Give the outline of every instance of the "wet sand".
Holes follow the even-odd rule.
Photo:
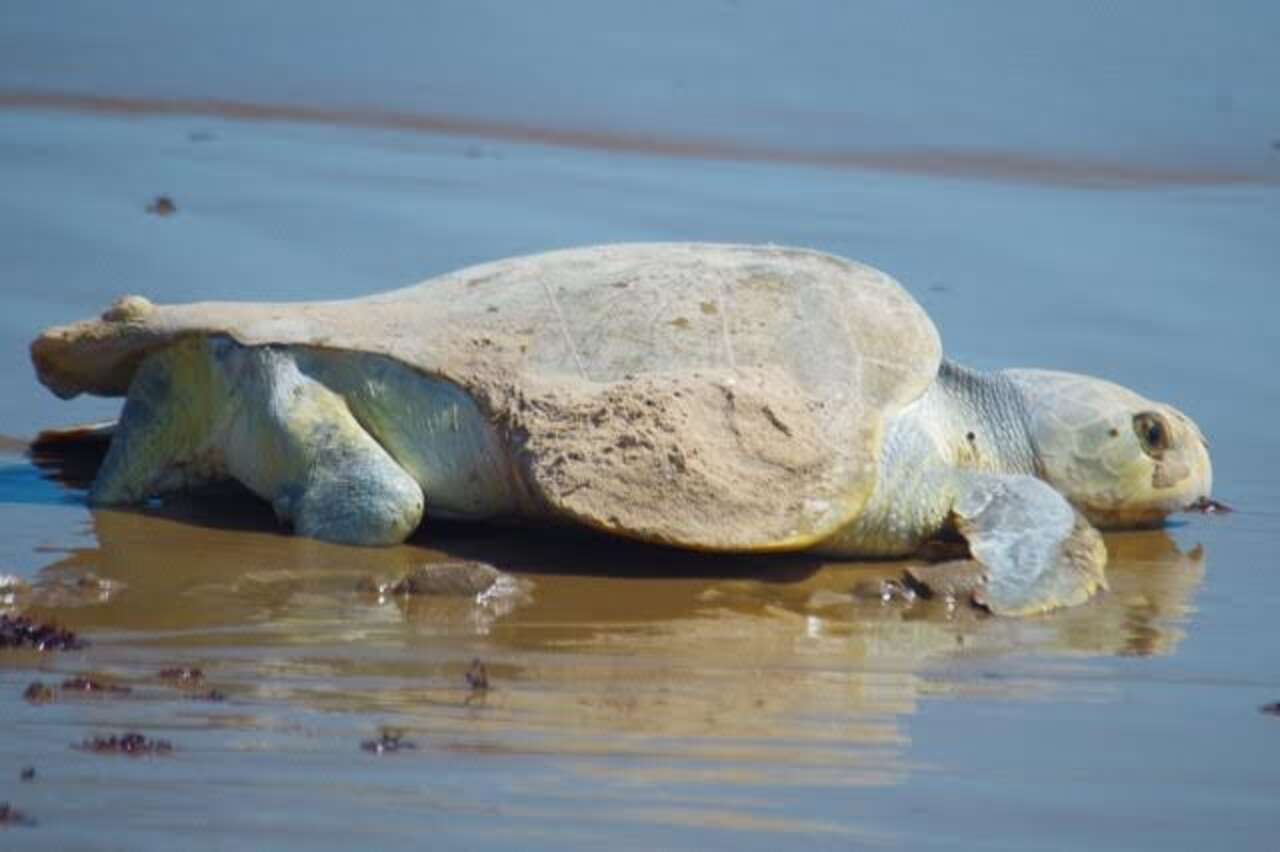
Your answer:
[[[1111,12],[1090,65],[1063,76],[1022,50],[1010,54],[1029,92],[1002,78],[964,21],[922,22],[921,78],[974,84],[972,112],[957,112],[964,92],[881,73],[874,94],[848,85],[902,39],[893,33],[847,56],[822,42],[812,54],[835,65],[744,65],[811,24],[778,24],[750,2],[682,19],[683,39],[656,38],[603,63],[610,37],[572,29],[579,6],[484,22],[479,11],[419,22],[406,7],[378,23],[332,13],[282,37],[276,12],[249,28],[232,11],[204,20],[206,39],[184,47],[170,13],[48,17],[25,5],[0,30],[0,255],[8,301],[0,327],[0,519],[0,573],[21,581],[0,603],[69,625],[93,644],[63,654],[0,650],[0,796],[36,821],[0,829],[3,849],[342,848],[432,844],[452,848],[709,848],[1270,849],[1278,824],[1280,719],[1259,709],[1280,699],[1274,631],[1280,515],[1275,269],[1280,268],[1280,200],[1258,79],[1276,77],[1256,49],[1267,22],[1198,21],[1192,10],[1153,22]],[[286,537],[256,501],[177,501],[135,512],[87,510],[83,472],[39,470],[23,452],[39,427],[114,416],[113,400],[58,401],[34,383],[24,348],[40,327],[96,313],[124,291],[160,300],[338,297],[385,289],[498,256],[596,241],[711,238],[803,244],[869,261],[898,276],[930,312],[952,357],[981,368],[1032,364],[1101,374],[1184,408],[1212,441],[1217,493],[1236,513],[1182,518],[1163,531],[1107,534],[1112,590],[1086,606],[1031,619],[993,619],[937,602],[880,601],[872,591],[902,565],[692,556],[559,531],[430,524],[405,547],[364,551]],[[363,577],[389,579],[423,562],[455,557],[487,559],[529,583],[528,597],[504,602],[405,599],[357,590]],[[408,21],[487,40],[491,56],[524,56],[529,32],[587,44],[525,80],[498,61],[469,76],[432,76],[466,52],[438,36],[439,54],[418,60]],[[174,753],[133,759],[72,749],[85,738],[127,731],[171,741]],[[1058,57],[1085,36],[1061,21],[1050,38],[1027,16],[986,23]],[[57,685],[78,674],[133,688],[129,694],[73,695]],[[326,51],[329,32],[345,28],[387,51]],[[417,747],[379,756],[360,747],[386,727]],[[690,89],[648,90],[653,67],[688,76]],[[233,68],[202,53],[244,38],[244,62]],[[200,684],[181,685],[158,675],[180,665],[202,669]],[[552,96],[583,61],[602,77]],[[709,88],[724,68],[742,68],[744,87]],[[35,679],[56,689],[51,704],[22,699]],[[729,21],[734,56],[707,52]],[[491,688],[473,690],[466,673],[481,659]],[[165,194],[177,211],[159,218],[144,208]],[[1198,69],[1180,89],[1168,82],[1177,68]],[[944,168],[911,161],[925,148]],[[1028,96],[1055,107],[1029,112]]]
[[[0,109],[33,109],[127,117],[195,117],[248,122],[275,122],[424,133],[453,137],[477,137],[499,142],[532,144],[620,154],[725,162],[770,163],[831,169],[857,169],[930,176],[1012,181],[1083,187],[1163,187],[1280,184],[1280,174],[1204,168],[1164,168],[1144,162],[1066,160],[1030,151],[908,148],[889,150],[808,151],[801,149],[755,147],[722,139],[664,137],[597,130],[515,124],[453,116],[359,109],[329,109],[296,105],[217,100],[108,97],[82,93],[0,91]]]
[[[705,842],[766,847],[802,842],[906,845],[986,831],[973,785],[1015,797],[1034,812],[1106,779],[1109,763],[1143,774],[1141,755],[1188,697],[1230,695],[1241,723],[1257,723],[1248,696],[1262,685],[1167,665],[1157,670],[1124,661],[1178,656],[1208,567],[1205,547],[1184,551],[1166,531],[1110,535],[1112,591],[1089,606],[1037,619],[995,619],[939,601],[887,602],[874,596],[879,581],[901,575],[900,564],[830,564],[805,558],[729,559],[682,554],[571,533],[446,525],[402,547],[368,551],[281,536],[264,505],[180,501],[148,512],[82,511],[92,543],[53,555],[16,597],[21,610],[68,625],[94,641],[89,650],[59,654],[7,652],[0,689],[16,728],[3,747],[5,765],[38,767],[39,784],[9,786],[48,838],[89,848],[105,820],[123,848],[150,848],[160,825],[199,846],[269,833],[273,845],[343,848],[365,833],[408,844],[425,829],[452,845],[599,845],[626,837],[638,847]],[[415,564],[457,557],[486,559],[528,582],[528,598],[480,605],[469,599],[406,598],[360,590],[362,578],[394,579]],[[125,729],[172,741],[174,755],[132,760],[70,751],[72,742]],[[18,697],[32,679],[50,683],[85,674],[134,689],[126,696],[61,695],[53,704],[32,705]],[[1059,778],[1053,762],[1081,760],[1061,742],[1098,726],[1124,735],[1132,754],[1122,759],[1102,741],[1084,778]],[[359,745],[391,727],[416,749],[374,757]],[[200,668],[205,679],[191,688],[174,687],[157,674],[175,665]],[[1269,797],[1246,786],[1238,790],[1244,815],[1269,813]],[[491,689],[475,692],[464,676],[475,658],[487,667]],[[47,540],[65,536],[61,519],[35,513]],[[946,779],[954,785],[932,803],[919,797]],[[212,687],[227,697],[216,703],[192,699]],[[1019,726],[1041,731],[1044,741],[1026,740]]]

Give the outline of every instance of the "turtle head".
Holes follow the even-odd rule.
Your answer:
[[[1172,406],[1150,401],[1128,389],[1103,380],[1073,374],[1036,370],[1011,370],[1004,373],[1019,388],[1026,404],[1031,438],[1041,476],[1086,515],[1092,523],[1103,528],[1158,526],[1167,515],[1185,509],[1210,495],[1212,471],[1207,441],[1193,421]]]

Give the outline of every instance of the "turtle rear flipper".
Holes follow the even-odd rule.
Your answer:
[[[41,430],[30,443],[27,452],[33,464],[41,470],[46,477],[74,489],[88,489],[102,464],[116,429],[116,420],[110,420]]]
[[[138,503],[151,496],[221,479],[233,479],[272,504],[278,517],[306,536],[343,543],[379,546],[401,542],[415,530],[424,514],[424,495],[417,483],[359,423],[341,396],[299,370],[291,353],[269,347],[244,347],[222,338],[193,338],[149,355],[135,374],[111,447],[88,498],[96,505]]]
[[[1104,570],[1107,556],[1101,536],[1057,491],[1034,477],[1022,475],[996,476],[970,473],[961,475],[962,487],[952,509],[954,524],[967,541],[974,561],[981,567],[985,582],[972,593],[973,602],[999,615],[1024,615],[1081,604],[1099,590],[1107,587]],[[928,571],[916,575],[915,580],[929,586]]]
[[[56,455],[78,452],[92,452],[100,450],[104,454],[117,427],[117,420],[107,420],[62,427],[54,427],[42,429],[31,442],[30,448],[33,453]]]
[[[354,545],[387,545],[400,543],[415,531],[424,514],[424,492],[412,476],[370,435],[352,413],[344,397],[299,369],[293,351],[271,347],[244,347],[229,343],[222,354],[214,354],[235,390],[234,413],[219,441],[229,474],[272,503],[278,517],[301,534],[318,539]]]
[[[119,421],[100,433],[111,442],[87,497],[90,504],[104,506],[140,503],[150,497],[226,477],[214,439],[220,417],[225,416],[227,389],[205,355],[205,342],[190,340],[146,356],[134,374]]]

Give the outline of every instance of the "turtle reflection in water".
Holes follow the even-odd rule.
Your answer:
[[[1210,494],[1211,470],[1206,441],[1183,413],[1106,381],[1058,372],[1019,369],[983,374],[943,360],[938,332],[920,306],[890,277],[864,265],[805,249],[703,244],[645,244],[593,247],[504,260],[457,271],[412,287],[356,300],[290,304],[218,303],[164,306],[125,296],[99,318],[48,330],[31,345],[39,378],[58,395],[128,395],[106,458],[88,496],[94,505],[127,504],[213,481],[235,479],[272,504],[279,518],[303,535],[365,546],[401,542],[425,517],[569,521],[630,538],[705,551],[764,552],[811,550],[840,556],[907,556],[940,539],[964,539],[967,567],[981,579],[972,599],[996,613],[1022,614],[1081,603],[1105,585],[1105,547],[1094,527],[1150,526]]]

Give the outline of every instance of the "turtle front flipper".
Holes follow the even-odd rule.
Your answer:
[[[972,593],[973,601],[999,615],[1024,615],[1081,604],[1099,590],[1107,588],[1104,570],[1107,556],[1101,536],[1058,492],[1037,478],[1023,475],[999,476],[971,473],[960,475],[960,488],[951,511],[957,529],[966,540],[973,560],[981,566],[985,582]],[[923,572],[915,578],[930,585]]]

